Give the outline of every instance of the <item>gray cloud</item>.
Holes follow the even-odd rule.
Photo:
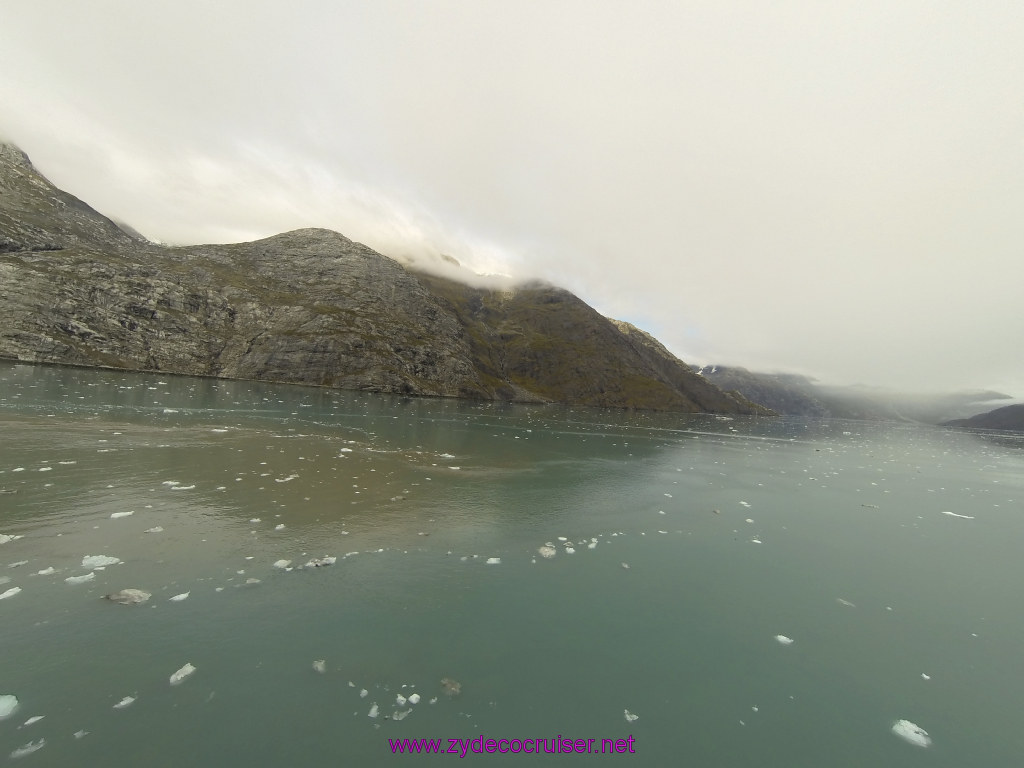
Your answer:
[[[41,0],[7,7],[0,33],[0,132],[23,147],[54,182],[152,237],[175,242],[248,239],[299,226],[327,226],[395,256],[420,259],[445,252],[480,271],[543,278],[568,287],[602,311],[648,328],[684,359],[807,372],[835,382],[867,382],[919,388],[1002,386],[1024,396],[1024,367],[1016,350],[1024,336],[1024,314],[1016,306],[1024,272],[1024,141],[1024,9],[1018,3],[916,2],[486,2],[145,2],[70,3]]]

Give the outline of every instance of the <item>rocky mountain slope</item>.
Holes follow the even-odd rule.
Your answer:
[[[502,291],[472,288],[449,279],[418,273],[337,233],[319,229],[297,230],[246,244],[167,247],[145,241],[49,183],[16,147],[0,144],[0,357],[29,361],[255,379],[408,394],[719,413],[766,413],[766,409],[708,383],[641,331],[612,322],[566,291],[537,283]]]
[[[945,393],[911,393],[876,387],[823,385],[808,377],[795,374],[753,372],[741,367],[715,366],[701,366],[693,369],[721,389],[732,390],[781,414],[820,418],[838,418],[905,421],[937,424],[952,418],[978,412],[981,404],[1009,398],[1007,394],[991,391],[969,391]]]
[[[995,409],[991,411],[973,416],[969,418],[952,420],[944,423],[945,426],[985,429],[1010,430],[1024,432],[1024,404],[1015,404]]]

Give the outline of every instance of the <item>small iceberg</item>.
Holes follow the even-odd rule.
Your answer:
[[[501,564],[501,557],[491,557],[486,560],[486,564],[491,565]]]
[[[105,595],[104,598],[113,602],[126,605],[133,604],[140,604],[148,601],[151,596],[150,592],[132,588],[124,589],[117,592]]]
[[[550,559],[556,556],[557,550],[551,545],[546,544],[538,548],[538,552],[542,557]]]
[[[775,639],[779,644],[787,646],[793,644],[794,640],[784,635],[776,635]]]
[[[129,706],[136,701],[136,697],[130,696],[126,696],[117,703],[113,705],[113,709],[123,709]]]
[[[327,670],[326,664],[326,660],[320,659],[314,661],[312,665],[313,669],[317,672],[321,674],[325,674]]]
[[[639,716],[628,711],[628,709],[624,709],[624,719],[628,722],[633,722],[637,720]]]
[[[127,517],[133,515],[135,511],[124,511],[122,512],[116,512],[111,514],[110,517],[112,519],[117,519]]]
[[[417,693],[412,693],[407,699],[408,703],[413,705],[418,704],[421,699],[420,695]]]
[[[170,676],[169,681],[171,685],[177,685],[181,683],[196,671],[196,668],[190,663],[186,663],[186,664]]]
[[[24,537],[20,535],[12,535],[0,534],[0,544],[4,544],[16,540]]]
[[[95,580],[95,572],[90,572],[87,574],[79,576],[74,576],[65,578],[65,582],[69,584],[80,584]]]
[[[292,560],[283,559],[274,562],[273,567],[280,569],[287,569],[291,564]]]
[[[399,721],[404,719],[412,712],[412,708],[400,711],[394,711],[392,714],[392,720]]]
[[[168,598],[170,602],[171,601],[178,602],[183,601],[189,597],[190,592],[184,592],[186,593],[181,593]]]
[[[163,527],[159,526],[155,526],[144,531],[146,533],[160,533],[164,531]]]
[[[0,720],[8,718],[17,710],[19,703],[17,697],[9,694],[0,695]]]
[[[47,576],[45,575],[50,575],[54,574],[57,570],[51,566],[44,569],[39,570],[36,575]]]
[[[111,556],[101,555],[89,555],[82,558],[82,567],[87,568],[103,568],[107,566],[119,564],[122,562],[119,558]]]
[[[20,593],[23,590],[19,587],[12,587],[0,594],[0,600],[6,599],[14,596]]]
[[[932,740],[926,731],[914,723],[904,719],[900,719],[895,722],[891,729],[892,733],[912,744],[921,747],[929,747]]]
[[[379,708],[377,704],[373,703],[368,713],[368,717],[372,718],[376,718],[379,713]]]
[[[14,750],[10,754],[10,759],[16,759],[28,755],[41,749],[46,744],[45,739],[38,739],[40,740],[30,742]]]
[[[314,558],[306,563],[306,567],[309,568],[323,567],[335,564],[337,559],[335,556],[326,556],[321,558]]]

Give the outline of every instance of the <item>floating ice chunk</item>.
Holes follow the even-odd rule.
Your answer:
[[[407,702],[407,698],[400,693],[396,695],[396,705],[400,707],[404,706]]]
[[[213,428],[209,431],[216,433],[224,433],[228,432],[228,429],[222,428]]]
[[[975,516],[970,516],[959,514],[949,511],[942,511],[941,514],[957,518],[966,519],[975,519]]]
[[[313,669],[317,672],[321,674],[325,674],[327,670],[326,661],[322,659],[318,659],[320,660],[315,660],[312,664]]]
[[[849,601],[842,598],[837,598],[837,602],[844,606],[851,607],[856,607],[856,605]]]
[[[292,474],[283,478],[275,478],[275,482],[280,483],[284,483],[298,478],[300,476],[296,474]]]
[[[623,569],[630,569],[630,565],[629,564],[625,562],[621,562],[620,564]]]
[[[291,564],[291,560],[284,559],[280,559],[273,564],[273,567],[280,569],[284,569],[288,568]]]
[[[4,544],[24,537],[21,535],[10,535],[0,534],[0,544]]]
[[[555,557],[557,553],[556,549],[552,546],[548,545],[544,545],[538,548],[538,553],[543,557],[549,559]]]
[[[113,705],[113,709],[123,709],[129,706],[136,701],[136,697],[130,696],[126,696],[117,703]]]
[[[925,673],[922,673],[921,676],[922,679],[927,681],[931,679],[931,676]]]
[[[624,709],[624,717],[627,722],[633,722],[638,719],[638,715],[630,713],[628,709]]]
[[[76,740],[83,738],[91,732],[84,730],[78,730],[73,735]]]
[[[335,556],[327,556],[320,558],[314,558],[306,563],[306,567],[323,567],[335,564],[337,559]]]
[[[163,485],[172,487],[174,486],[181,485],[179,481],[168,480],[170,481],[163,481],[162,483]]]
[[[379,708],[377,704],[373,703],[368,713],[368,717],[372,718],[376,718],[379,713]]]
[[[190,590],[189,592],[181,593],[173,596],[169,598],[168,597],[169,601],[179,602],[187,599],[190,594]]]
[[[901,719],[896,721],[891,728],[891,732],[916,746],[923,747],[927,747],[931,745],[931,739],[926,731],[919,726],[905,719]]]
[[[115,565],[122,562],[119,558],[111,556],[101,555],[89,555],[82,558],[82,567],[87,568],[102,568],[111,565]]]
[[[197,485],[194,484],[186,486],[180,485],[176,485],[170,486],[170,490],[188,490],[195,489]]]
[[[758,538],[753,538],[752,537],[751,542],[757,544],[761,544],[764,542]]]
[[[104,596],[104,598],[116,603],[128,605],[131,604],[140,604],[148,601],[151,596],[150,592],[132,588],[128,588]]]
[[[8,564],[8,568],[14,568],[22,566],[28,563],[28,560],[22,560],[14,562]]]
[[[14,596],[20,593],[23,590],[19,587],[12,587],[0,594],[0,600],[6,599]]]
[[[414,705],[419,703],[421,699],[420,695],[417,693],[412,693],[407,699],[408,703]]]
[[[14,750],[10,754],[10,758],[14,760],[35,752],[45,746],[45,739],[42,738],[38,740],[30,742]]]
[[[558,536],[557,538],[558,540],[563,542],[567,541],[567,537],[563,536]]]
[[[251,523],[260,523],[262,519],[258,518],[253,518],[248,521]]]
[[[439,454],[439,458],[446,459],[456,458],[455,457],[455,456],[449,453],[441,453],[443,454]]]
[[[783,635],[776,635],[775,637],[776,641],[782,645],[786,645],[787,646],[793,644],[794,640],[793,639]]]
[[[285,529],[285,524],[282,523],[275,526],[274,530],[280,531]]]
[[[159,533],[164,531],[164,528],[160,526],[157,526],[144,530],[145,533]]]
[[[566,547],[565,548],[565,552],[568,554],[574,554],[576,550],[572,547],[568,546]]]
[[[42,467],[38,470],[39,472],[52,471],[52,467],[47,466],[43,466],[45,467]]]
[[[179,412],[179,409],[165,408],[162,411],[163,414],[174,414]]]
[[[37,575],[42,575],[44,576],[53,574],[57,571],[52,566],[41,570],[37,572]]]
[[[493,565],[501,563],[501,557],[491,557],[486,560],[486,564]]]
[[[79,584],[94,580],[95,576],[95,572],[90,572],[87,574],[79,576],[66,577],[65,582],[69,584]]]
[[[412,712],[412,708],[401,711],[394,711],[392,714],[392,720],[399,721],[404,719]]]
[[[436,697],[432,697],[429,701],[430,704],[436,704],[438,700],[438,697],[434,696]]]
[[[16,696],[8,694],[0,695],[0,721],[9,717],[18,709],[18,700]]]
[[[748,502],[744,501],[740,501],[739,504],[743,506],[748,508],[751,506]]]
[[[127,517],[133,515],[135,511],[125,511],[112,513],[110,516],[111,519],[117,519]]]
[[[178,685],[195,672],[196,668],[190,663],[186,663],[186,664],[170,676],[169,681],[171,685]]]
[[[754,520],[750,518],[748,518],[744,521],[749,524],[753,524],[754,522]]]
[[[359,694],[360,698],[365,698],[368,694],[368,690],[364,688],[362,689],[361,689]]]

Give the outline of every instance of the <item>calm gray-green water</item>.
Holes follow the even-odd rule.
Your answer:
[[[14,710],[0,721],[0,762],[46,766],[191,766],[412,765],[422,762],[814,767],[1024,765],[1024,557],[1024,436],[989,437],[904,424],[697,417],[416,399],[273,385],[2,363],[0,381],[0,686]],[[476,739],[501,740],[632,739],[633,753],[392,755],[393,738]],[[152,593],[146,603],[125,606],[100,598],[128,587]],[[169,678],[188,663],[196,670],[174,686]],[[305,565],[331,555],[334,565]]]

